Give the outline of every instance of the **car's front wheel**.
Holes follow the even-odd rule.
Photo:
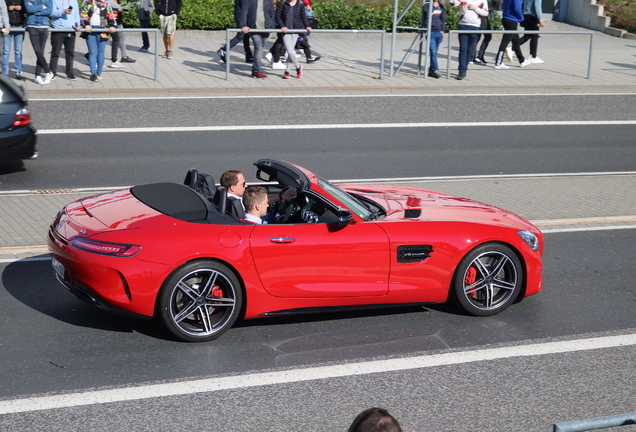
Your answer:
[[[201,342],[216,339],[228,330],[237,319],[242,307],[243,295],[240,284],[236,276],[226,265],[210,260],[201,260],[188,263],[182,266],[167,278],[160,291],[158,302],[160,319],[170,332],[180,339],[186,341]]]
[[[504,245],[496,243],[489,243],[477,247],[467,254],[460,263],[455,273],[452,284],[452,297],[457,305],[472,315],[483,316],[494,315],[502,311],[515,301],[521,289],[524,278],[524,270],[519,259],[512,249]]]

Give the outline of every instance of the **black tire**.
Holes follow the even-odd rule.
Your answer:
[[[160,291],[158,301],[158,316],[169,331],[181,340],[192,342],[203,342],[212,340],[217,338],[227,331],[233,325],[240,313],[243,301],[243,294],[239,280],[236,276],[227,266],[212,260],[200,260],[188,263],[180,267],[167,278]]]
[[[463,258],[457,268],[452,281],[451,292],[452,298],[457,305],[468,313],[477,316],[490,316],[500,313],[515,301],[521,289],[524,279],[524,269],[519,259],[512,249],[502,244],[494,243],[488,243],[476,247]]]

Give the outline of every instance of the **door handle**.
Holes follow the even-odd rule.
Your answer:
[[[291,243],[295,243],[296,241],[297,240],[293,237],[272,237],[274,238],[270,238],[270,241],[274,243],[286,244]]]

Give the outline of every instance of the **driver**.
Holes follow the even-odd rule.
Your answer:
[[[227,195],[229,199],[238,200],[246,207],[243,202],[243,198],[247,185],[242,171],[238,170],[228,170],[221,175],[220,184],[227,189]],[[278,194],[268,194],[268,205],[281,199],[288,200],[295,199],[297,196],[297,192],[295,188],[291,188],[282,191]]]
[[[268,194],[267,188],[260,186],[252,186],[245,189],[243,196],[243,203],[245,207],[245,218],[242,220],[256,224],[263,224],[263,217],[267,214],[268,202]]]

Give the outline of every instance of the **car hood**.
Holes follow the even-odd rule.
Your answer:
[[[386,221],[397,220],[456,221],[493,224],[509,226],[522,229],[532,227],[531,223],[525,219],[513,213],[497,207],[466,198],[457,197],[438,192],[404,187],[369,185],[340,185],[344,189],[355,194],[361,195],[376,202],[387,210]]]

